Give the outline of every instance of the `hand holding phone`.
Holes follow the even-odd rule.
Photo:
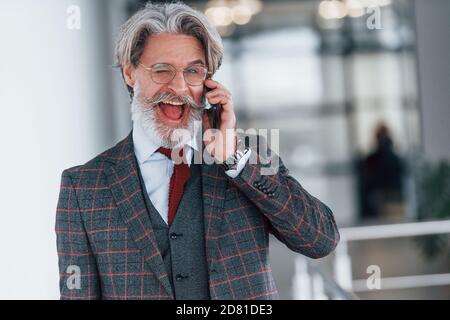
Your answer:
[[[210,104],[211,108],[209,109],[205,109],[206,114],[207,113],[209,121],[211,128],[218,129],[219,129],[220,123],[220,111],[221,105],[219,104]],[[205,94],[211,90],[213,89],[204,86],[204,94]]]
[[[236,122],[236,117],[233,108],[233,103],[230,92],[222,85],[216,81],[213,80],[207,83],[214,88],[205,87],[204,85],[202,102],[206,105],[204,111],[208,119],[202,118],[209,123],[204,125],[219,131],[217,136],[215,131],[211,134],[205,127],[205,131],[209,136],[205,139],[210,141],[206,145],[208,152],[217,160],[222,163],[236,152],[237,145]],[[214,93],[211,99],[207,99],[206,95],[212,89]],[[209,102],[210,108],[206,110],[208,101],[214,101],[216,104]]]

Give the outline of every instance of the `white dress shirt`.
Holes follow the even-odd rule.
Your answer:
[[[168,201],[170,181],[174,166],[173,161],[157,151],[160,146],[147,136],[142,128],[139,124],[133,122],[133,138],[134,150],[143,180],[150,200],[165,222],[168,223]],[[244,157],[239,162],[236,170],[229,170],[224,172],[233,179],[242,171],[250,156],[251,151],[246,153]],[[187,143],[189,147],[186,152],[186,161],[190,167],[194,150],[199,151],[199,147],[196,142],[196,139],[193,139]]]

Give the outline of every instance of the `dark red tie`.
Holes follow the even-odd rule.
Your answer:
[[[183,194],[184,186],[188,180],[190,176],[191,172],[189,167],[185,160],[182,163],[174,165],[174,169],[170,181],[169,195],[168,218],[168,225],[172,225],[171,224],[174,218]],[[172,150],[167,148],[159,147],[158,151],[166,156],[171,159]],[[181,149],[179,155],[183,158],[183,149]]]

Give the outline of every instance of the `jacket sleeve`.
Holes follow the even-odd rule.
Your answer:
[[[249,145],[256,157],[251,157],[239,175],[231,180],[240,189],[268,220],[270,232],[290,249],[311,258],[321,258],[331,253],[338,244],[340,237],[332,211],[322,202],[308,193],[297,180],[292,177],[279,156],[271,152],[264,140],[258,135],[258,146]],[[260,150],[267,150],[263,155]]]
[[[59,282],[61,300],[72,299],[83,299],[88,300],[101,298],[99,280],[95,258],[90,246],[80,213],[75,189],[69,171],[65,170],[62,175],[59,197],[57,208],[55,229],[56,233],[60,281]]]

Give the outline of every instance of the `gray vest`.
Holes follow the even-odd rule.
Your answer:
[[[192,299],[197,300],[210,299],[208,280],[207,264],[205,250],[203,208],[201,172],[201,165],[197,164],[191,164],[191,176],[185,185],[184,192],[174,219],[170,227],[166,223],[162,218],[149,199],[140,171],[139,173],[140,181],[145,200],[157,241],[175,297],[175,299],[183,300]]]

